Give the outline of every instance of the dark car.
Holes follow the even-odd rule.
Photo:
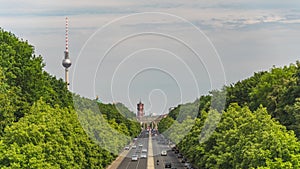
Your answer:
[[[171,168],[172,166],[171,162],[165,162],[165,168]]]
[[[179,152],[179,150],[175,150],[175,154],[178,154]]]
[[[183,156],[180,152],[177,156],[179,158],[183,158]]]

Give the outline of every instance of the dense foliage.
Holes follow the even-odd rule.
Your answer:
[[[123,104],[118,102],[118,103],[115,104],[115,106],[119,112],[121,114],[128,119],[136,120],[136,114],[131,111]]]
[[[196,167],[205,168],[299,168],[300,154],[300,147],[299,142],[296,136],[300,137],[300,62],[279,68],[274,67],[268,71],[256,73],[251,77],[225,87],[220,91],[212,91],[209,95],[201,97],[192,103],[180,105],[171,111],[168,117],[162,120],[159,125],[159,130],[172,140],[176,142],[178,147],[183,153]],[[196,105],[198,107],[197,114],[197,118],[186,118],[182,121],[179,117],[183,115],[186,117],[189,113],[194,114]],[[221,102],[225,96],[224,108]],[[187,106],[187,112],[180,109]],[[184,131],[185,128],[191,128],[189,132]]]
[[[300,144],[292,131],[287,131],[285,127],[280,124],[274,119],[272,119],[265,108],[260,107],[256,111],[252,112],[247,106],[241,107],[236,104],[231,104],[227,110],[222,115],[221,119],[212,135],[203,142],[200,141],[201,131],[205,129],[203,124],[207,117],[208,113],[214,113],[212,112],[203,112],[204,116],[196,120],[196,123],[190,132],[178,145],[182,152],[199,168],[260,168],[299,168],[300,152]],[[214,112],[217,117],[219,112]]]
[[[292,64],[289,66],[284,66],[283,68],[279,68],[273,67],[269,72],[265,72],[257,73],[252,77],[237,83],[226,88],[227,94],[227,106],[231,103],[235,102],[242,106],[243,105],[248,105],[252,111],[253,111],[259,107],[260,104],[266,107],[271,116],[275,118],[288,129],[294,130],[299,139],[300,138],[299,121],[297,117],[299,113],[295,108],[297,103],[297,99],[300,98],[300,62],[296,62],[296,64]]]
[[[7,87],[9,93],[15,96],[9,99],[15,99],[13,102],[15,110],[8,113],[14,113],[9,116],[13,116],[15,121],[24,116],[29,110],[33,103],[40,99],[42,97],[44,98],[45,102],[53,106],[57,104],[61,107],[67,107],[72,106],[72,96],[70,92],[66,89],[65,84],[62,80],[58,80],[43,70],[44,65],[42,61],[42,56],[34,56],[34,47],[27,42],[21,41],[13,34],[0,29],[0,65],[5,81],[3,81]]]
[[[13,34],[0,29],[0,168],[104,168],[112,162],[119,151],[131,138],[136,136],[140,131],[140,125],[135,121],[129,120],[120,114],[114,105],[99,104],[95,101],[87,99],[74,95],[67,90],[66,85],[61,78],[58,80],[43,70],[44,64],[41,56],[34,56],[34,47],[29,44],[25,41],[20,40]],[[101,140],[109,138],[109,146],[114,145],[114,147],[100,146]],[[113,139],[115,135],[123,135],[126,139],[123,140]],[[99,122],[107,124],[103,126],[99,125]]]
[[[0,160],[1,167],[18,168],[101,168],[110,163],[114,156],[109,152],[101,148],[90,139],[86,135],[79,122],[75,111],[65,108],[63,109],[57,106],[53,107],[40,100],[32,106],[28,114],[27,114],[17,122],[6,128],[0,144],[0,151],[1,155]]]

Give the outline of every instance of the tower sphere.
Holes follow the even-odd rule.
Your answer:
[[[69,59],[63,59],[62,64],[65,68],[69,68],[71,65],[71,60]]]

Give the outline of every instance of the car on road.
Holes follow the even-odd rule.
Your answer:
[[[138,155],[134,154],[133,156],[132,154],[131,160],[133,161],[137,161],[138,159]]]
[[[172,166],[171,162],[165,162],[164,164],[165,168],[171,168]]]
[[[129,150],[130,148],[130,146],[125,146],[124,148],[125,150]]]
[[[142,152],[143,153],[147,153],[147,149],[142,149],[141,153]]]
[[[142,148],[143,146],[143,144],[139,144],[139,147]]]
[[[177,156],[179,158],[183,158],[183,156],[180,152]]]
[[[188,169],[193,169],[192,165],[190,163],[186,162],[184,165],[184,167],[186,167]]]
[[[133,144],[132,149],[136,149],[136,147],[138,146],[134,145]]]
[[[140,157],[141,158],[147,158],[147,154],[146,153],[142,153]]]
[[[174,153],[177,154],[179,153],[179,150],[176,149]]]
[[[164,150],[161,152],[161,156],[167,156],[167,152],[168,151]]]

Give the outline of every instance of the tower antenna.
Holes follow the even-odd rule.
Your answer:
[[[69,89],[69,84],[70,86],[69,79],[69,68],[71,65],[71,61],[69,57],[68,41],[68,17],[66,17],[65,20],[66,20],[65,29],[65,45],[64,58],[62,62],[62,64],[65,69],[65,81],[68,91]]]
[[[66,17],[65,20],[66,24],[65,22],[65,41],[66,45],[65,43],[66,50],[64,51],[68,52],[68,17]]]

